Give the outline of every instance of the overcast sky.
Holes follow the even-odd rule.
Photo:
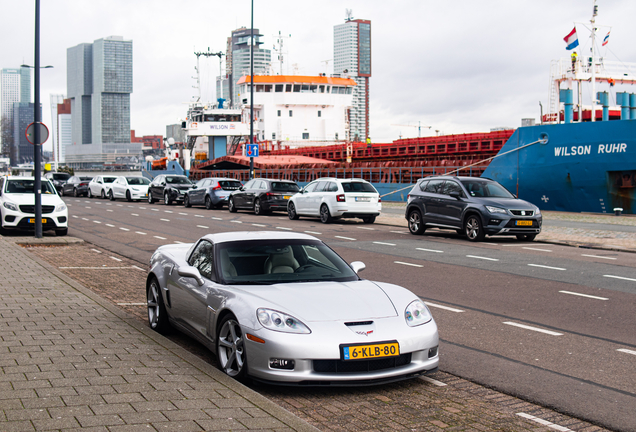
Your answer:
[[[304,74],[332,73],[333,60],[333,26],[344,22],[346,8],[353,9],[353,18],[368,19],[372,21],[372,76],[370,80],[370,114],[371,136],[374,142],[389,142],[400,137],[417,137],[417,128],[392,125],[425,125],[421,135],[480,132],[503,126],[518,127],[522,118],[539,118],[539,101],[548,106],[549,69],[551,60],[569,56],[563,39],[576,22],[589,24],[594,0],[398,0],[391,3],[377,0],[333,0],[313,1],[255,0],[254,26],[263,34],[264,48],[272,49],[277,32],[292,36],[285,40],[288,61],[283,69]],[[50,124],[49,94],[66,94],[66,49],[114,34],[133,41],[133,92],[131,96],[131,127],[139,135],[165,135],[165,126],[185,117],[188,102],[195,96],[195,51],[225,51],[227,38],[233,29],[250,26],[250,2],[246,0],[218,1],[118,0],[43,0],[41,8],[41,64],[55,67],[41,71],[41,100],[44,106],[43,122]],[[0,28],[0,68],[12,68],[24,63],[33,64],[34,24],[34,0],[0,0],[0,9],[3,19]],[[612,27],[610,41],[600,54],[610,60],[636,63],[636,0],[599,0],[598,24]],[[215,100],[215,78],[220,70],[218,57],[201,61],[203,100]],[[585,52],[589,52],[589,31],[579,24],[579,40]],[[601,40],[609,29],[602,27],[598,33]],[[606,90],[608,85],[597,85],[597,90]]]

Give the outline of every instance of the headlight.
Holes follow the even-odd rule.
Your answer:
[[[535,209],[535,215],[541,215],[541,211],[537,206]]]
[[[5,208],[6,208],[13,211],[18,211],[18,208],[16,204],[8,202],[6,202],[3,204]]]
[[[138,188],[134,187],[131,188],[131,189],[136,192],[140,191],[139,190]]]
[[[65,204],[60,204],[55,208],[55,212],[59,212],[64,211],[68,208],[67,207]]]
[[[490,206],[486,206],[487,210],[491,213],[496,213],[507,214],[507,210],[506,209]]]
[[[296,318],[274,310],[259,308],[257,311],[257,316],[260,323],[264,327],[271,330],[283,332],[305,334],[311,333],[310,329]]]
[[[413,327],[424,324],[432,320],[432,316],[426,305],[420,300],[415,300],[409,304],[405,310],[405,318],[406,322],[409,326]]]

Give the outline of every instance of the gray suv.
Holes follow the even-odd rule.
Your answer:
[[[422,234],[428,228],[450,229],[455,230],[461,235],[466,235],[470,241],[482,241],[486,235],[515,235],[518,240],[532,241],[541,230],[542,218],[539,208],[528,202],[517,198],[497,182],[489,179],[472,177],[437,176],[420,179],[409,193],[405,216],[408,222],[409,231],[413,234]]]

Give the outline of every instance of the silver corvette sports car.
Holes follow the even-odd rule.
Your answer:
[[[238,379],[249,377],[261,381],[292,385],[360,385],[394,381],[436,370],[439,362],[437,326],[424,302],[407,289],[389,283],[373,282],[359,278],[358,273],[366,267],[360,262],[347,263],[319,239],[303,234],[272,232],[230,232],[206,235],[194,243],[160,246],[152,256],[146,285],[149,323],[153,329],[163,333],[171,326],[196,338],[216,353],[219,368],[229,375]]]

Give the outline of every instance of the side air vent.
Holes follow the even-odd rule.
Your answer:
[[[359,322],[346,322],[345,325],[348,326],[362,326],[369,325],[373,324],[373,321],[363,321]]]

